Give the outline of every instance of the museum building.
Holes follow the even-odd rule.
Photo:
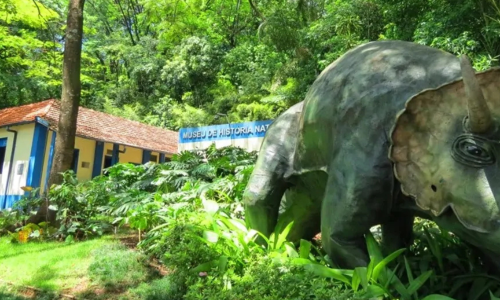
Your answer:
[[[25,194],[24,187],[40,188],[40,193],[47,189],[48,176],[54,159],[55,142],[58,136],[57,127],[60,111],[60,104],[58,100],[51,99],[40,102],[0,110],[0,209],[9,208]],[[124,163],[143,164],[149,162],[163,163],[178,151],[178,132],[147,125],[79,106],[73,164],[72,169],[79,181],[86,181],[102,174],[103,170],[117,163]]]

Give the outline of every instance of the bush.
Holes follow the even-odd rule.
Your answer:
[[[142,283],[135,288],[129,290],[129,295],[124,299],[131,300],[167,300],[180,299],[175,297],[177,293],[178,295],[178,290],[175,286],[171,281],[172,277],[168,276],[163,278],[155,280],[148,283]]]
[[[269,256],[257,257],[245,268],[244,276],[229,273],[227,278],[231,283],[230,288],[222,277],[208,276],[198,279],[196,283],[191,285],[186,294],[185,299],[190,300],[218,300],[251,299],[273,300],[278,299],[333,299],[337,300],[348,299],[352,299],[353,294],[350,290],[345,290],[342,284],[337,281],[330,280],[318,277],[304,270],[303,268],[293,264],[288,260],[278,260]]]
[[[107,190],[103,182],[101,176],[94,180],[79,183],[74,172],[70,170],[63,174],[63,183],[52,187],[48,195],[50,204],[49,208],[57,211],[56,218],[60,226],[55,236],[61,239],[80,239],[95,235],[101,235],[112,228],[109,224],[109,218],[101,214],[98,208],[108,202]]]
[[[163,233],[160,243],[164,252],[163,262],[166,267],[172,271],[171,275],[169,276],[171,285],[169,290],[170,296],[174,299],[181,299],[190,285],[197,281],[199,273],[193,270],[204,263],[217,259],[220,255],[214,249],[208,246],[201,240],[198,237],[202,235],[202,231],[189,224],[179,222]]]

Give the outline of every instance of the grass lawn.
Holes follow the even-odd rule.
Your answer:
[[[49,291],[60,291],[70,289],[82,285],[88,285],[87,270],[91,260],[90,254],[92,250],[108,244],[113,244],[120,243],[119,241],[110,237],[68,244],[60,242],[35,243],[17,244],[9,243],[7,238],[0,238],[0,279],[20,285],[25,285],[40,288]]]
[[[57,242],[45,242],[41,243],[31,242],[25,244],[11,243],[7,237],[0,238],[0,299],[53,299],[41,295],[47,292],[72,295],[79,299],[114,299],[122,294],[120,300],[129,288],[133,288],[142,282],[148,282],[157,278],[145,265],[137,263],[139,254],[127,248],[120,240],[124,235],[106,236],[99,239],[71,243]],[[23,287],[32,287],[40,289],[45,292],[26,291]],[[34,298],[30,293],[40,294]],[[16,285],[14,290],[10,284]]]

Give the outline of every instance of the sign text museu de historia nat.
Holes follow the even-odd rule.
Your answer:
[[[214,143],[218,146],[224,146],[231,145],[241,147],[251,151],[258,149],[268,129],[273,120],[266,120],[264,121],[260,121],[228,124],[214,125],[202,127],[181,128],[179,132],[179,151],[185,150],[205,148]]]

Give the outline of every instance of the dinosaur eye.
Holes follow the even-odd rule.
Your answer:
[[[491,150],[492,148],[489,141],[481,137],[473,136],[468,134],[459,136],[454,142],[452,148],[452,157],[458,162],[465,165],[478,168],[494,164],[496,160],[494,155]]]
[[[475,145],[466,145],[465,147],[465,151],[471,155],[475,156],[482,157],[485,155],[487,155],[488,154],[479,147]]]

